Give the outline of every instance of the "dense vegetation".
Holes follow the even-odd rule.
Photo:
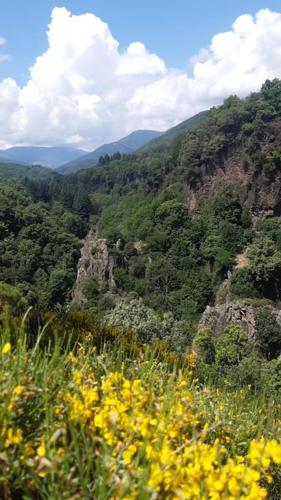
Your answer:
[[[52,177],[56,175],[55,173],[48,168],[40,166],[27,166],[19,165],[11,163],[2,163],[0,158],[0,177],[5,179],[9,178],[17,180],[22,179],[22,180],[29,179],[47,180]]]
[[[76,275],[76,266],[80,251],[80,239],[85,234],[86,224],[77,213],[68,211],[60,203],[47,204],[41,201],[34,202],[23,187],[8,181],[1,181],[0,208],[0,281],[16,286],[22,293],[29,304],[38,305],[43,308],[49,308],[62,303],[67,299]]]
[[[196,376],[197,363],[195,354],[184,355],[176,362],[160,344],[145,348],[132,335],[122,336],[115,330],[103,330],[103,342],[100,330],[84,331],[77,338],[77,329],[67,330],[59,337],[52,324],[40,330],[36,341],[24,323],[17,327],[3,311],[1,324],[0,365],[1,394],[0,399],[0,498],[48,499],[53,498],[121,498],[238,499],[258,500],[267,497],[278,500],[280,491],[281,447],[277,440],[280,433],[280,404],[274,403],[261,394],[255,396],[248,387],[235,392],[226,383],[219,389],[198,383]]]
[[[253,499],[264,498],[269,490],[271,498],[280,499],[280,448],[276,442],[280,437],[281,343],[280,309],[281,293],[281,239],[279,190],[281,181],[281,81],[264,83],[261,92],[242,100],[232,96],[220,107],[203,114],[191,130],[180,134],[172,141],[133,155],[102,157],[95,168],[64,177],[36,170],[24,176],[20,167],[1,168],[0,217],[0,385],[0,459],[1,465],[0,486],[3,499],[18,498],[236,498]],[[113,265],[114,287],[91,276],[84,288],[87,303],[83,307],[70,303],[82,241],[91,226],[106,240]],[[198,320],[208,304],[212,305],[227,286],[228,300],[252,307],[256,331],[252,337],[236,325],[229,325],[216,337],[209,328],[198,329]],[[229,178],[213,192],[198,197],[196,208],[190,209],[190,195],[199,192],[206,182],[234,154],[239,156],[248,182],[244,191],[239,182]],[[265,202],[273,192],[278,192],[270,211]],[[22,325],[20,319],[30,305],[34,306]],[[99,251],[93,246],[92,257]]]
[[[265,298],[275,302],[280,299],[281,232],[278,218],[260,220],[255,228],[252,223],[252,213],[260,208],[258,197],[251,206],[244,203],[239,185],[229,181],[209,198],[201,200],[195,216],[187,208],[188,185],[195,186],[204,181],[204,176],[216,169],[233,150],[238,150],[247,170],[252,172],[253,178],[261,171],[267,182],[279,173],[279,150],[277,130],[281,111],[281,82],[275,80],[264,84],[260,93],[253,94],[243,101],[232,96],[220,107],[198,116],[192,122],[193,128],[184,134],[180,133],[170,145],[156,151],[126,156],[116,154],[110,159],[101,158],[98,166],[70,176],[53,175],[48,179],[23,179],[24,187],[4,183],[0,200],[3,207],[0,218],[4,228],[1,234],[1,280],[24,289],[43,307],[52,307],[59,302],[62,306],[69,300],[79,253],[78,238],[82,238],[90,225],[98,225],[100,235],[106,238],[114,261],[114,276],[116,287],[113,294],[103,286],[91,282],[87,288],[89,304],[97,312],[112,308],[120,295],[131,299],[139,298],[159,315],[171,313],[176,321],[184,321],[186,332],[193,329],[206,305],[213,302],[218,288],[230,269],[235,269],[235,257],[242,252],[247,253],[248,267],[235,271],[231,284],[231,294],[234,299],[244,298],[256,300]],[[28,262],[23,259],[31,247]],[[21,213],[22,205],[27,215]]]

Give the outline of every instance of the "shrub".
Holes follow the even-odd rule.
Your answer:
[[[203,329],[198,332],[194,340],[194,347],[196,351],[200,357],[203,362],[209,365],[215,363],[215,356],[216,350],[215,352],[214,335],[210,329]]]
[[[215,344],[216,353],[215,358],[217,365],[222,368],[232,366],[236,366],[240,364],[243,358],[247,356],[251,349],[247,336],[238,326],[232,325],[226,328],[222,335],[217,338]]]
[[[277,357],[281,354],[281,327],[277,322],[276,318],[272,313],[269,308],[263,307],[264,308],[259,308],[255,318],[256,326],[256,339],[257,345],[263,355],[268,359],[273,359]]]

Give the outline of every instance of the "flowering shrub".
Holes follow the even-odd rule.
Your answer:
[[[139,350],[136,358],[130,359],[120,350],[98,354],[92,346],[90,334],[74,352],[62,352],[60,344],[41,352],[37,343],[32,350],[26,350],[24,336],[20,335],[14,346],[6,338],[0,347],[0,498],[49,498],[152,499],[156,498],[185,499],[237,499],[254,500],[266,498],[275,487],[281,462],[280,426],[280,407],[252,397],[247,388],[230,394],[227,385],[220,390],[199,386],[193,376],[196,359],[195,353],[188,354],[180,370],[170,368],[170,364],[158,359],[152,346]]]

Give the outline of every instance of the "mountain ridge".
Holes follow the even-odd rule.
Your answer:
[[[36,146],[15,146],[17,147],[12,147],[5,150],[0,150],[0,158],[7,163],[13,163],[23,165],[39,165],[54,169],[56,168],[65,161],[76,158],[85,154],[84,150],[74,148],[66,146],[56,146],[52,147]]]
[[[162,134],[157,138],[153,139],[148,143],[141,147],[138,152],[143,153],[149,153],[161,151],[163,149],[167,149],[172,143],[175,139],[184,134],[201,122],[207,114],[209,110],[204,110],[192,116],[181,122],[175,126],[168,129]]]
[[[80,170],[92,167],[96,165],[100,157],[107,155],[111,156],[115,153],[125,154],[129,154],[134,152],[152,139],[161,136],[161,132],[150,130],[137,130],[117,141],[111,143],[103,144],[93,151],[84,155],[76,160],[71,161],[58,167],[56,170],[58,173],[65,174],[75,173]]]

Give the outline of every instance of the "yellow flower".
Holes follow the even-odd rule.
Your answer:
[[[79,370],[75,370],[73,373],[73,378],[75,382],[77,385],[81,384],[82,378],[82,374]]]
[[[157,463],[153,463],[151,467],[151,472],[150,477],[148,482],[148,486],[157,491],[160,490],[161,485],[163,478],[164,477],[163,472],[159,464]]]
[[[11,346],[10,342],[6,342],[8,343],[5,343],[2,349],[2,354],[5,354],[10,352],[11,350]]]
[[[129,465],[131,462],[132,458],[135,454],[137,452],[137,448],[135,444],[132,444],[127,447],[127,448],[123,453],[123,459],[125,463],[125,464]]]
[[[24,390],[24,386],[20,385],[19,385],[15,387],[13,391],[13,393],[17,396],[18,396],[22,394]]]
[[[77,359],[72,351],[71,351],[68,356],[68,358],[70,362],[70,363],[75,364],[77,363]]]
[[[42,442],[40,446],[37,449],[37,455],[41,458],[45,457],[46,455],[46,448],[44,443]]]
[[[45,470],[39,470],[38,472],[38,476],[42,478],[45,478],[47,474]]]
[[[22,442],[23,438],[21,429],[19,429],[13,430],[12,428],[8,428],[6,435],[5,443],[5,447],[7,448],[11,446],[16,445]]]
[[[228,488],[230,493],[235,497],[240,493],[240,487],[238,482],[235,478],[231,477],[228,483]]]

